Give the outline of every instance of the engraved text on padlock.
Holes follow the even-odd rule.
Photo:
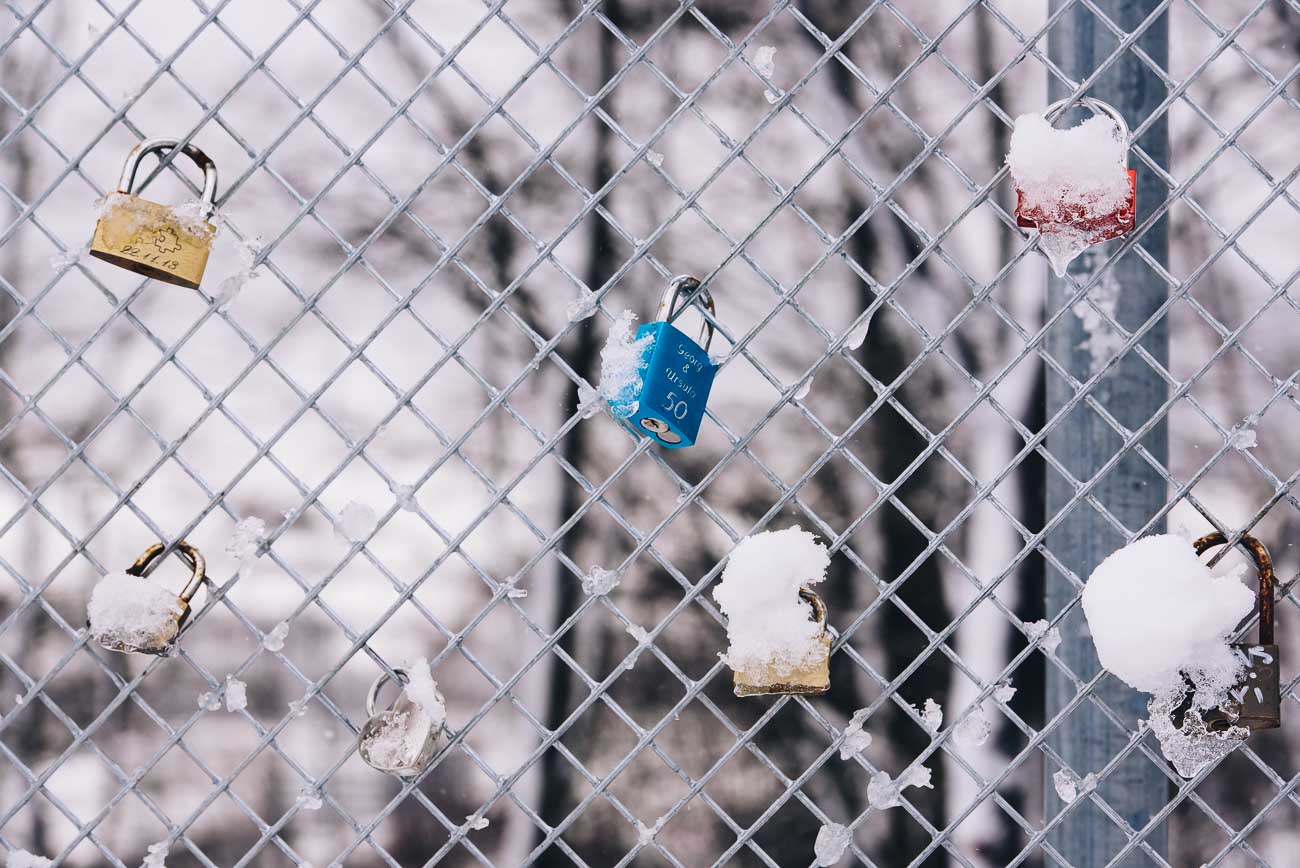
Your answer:
[[[711,315],[715,310],[711,296],[694,277],[675,277],[663,296],[656,321],[641,325],[636,336],[638,340],[650,334],[653,339],[647,347],[642,389],[636,411],[632,417],[633,429],[650,436],[666,448],[690,447],[696,440],[717,369],[708,354],[714,327],[706,319],[705,328],[708,336],[703,347],[671,324],[680,296],[696,293]]]

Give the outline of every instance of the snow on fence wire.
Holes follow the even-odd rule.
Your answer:
[[[1112,2],[590,2],[242,0],[5,0],[0,38],[0,354],[2,513],[0,543],[0,846],[78,865],[225,865],[811,864],[822,856],[873,865],[1292,864],[1297,809],[1292,669],[1299,451],[1294,436],[1295,123],[1300,2]],[[1184,782],[1139,723],[1144,698],[1096,669],[1076,595],[1103,553],[1164,525],[1262,538],[1279,565],[1284,724]],[[1017,228],[1004,158],[1014,117],[1077,95],[1101,96],[1126,111],[1139,181],[1137,227],[1049,282],[1034,241]],[[727,636],[710,591],[739,538],[798,523],[833,552],[823,593],[836,637],[825,696],[736,699],[721,652]],[[698,276],[716,299],[718,375],[697,445],[670,453],[578,405],[599,376],[601,344],[624,309],[647,319],[673,274]],[[164,135],[196,143],[217,161],[221,227],[199,292],[153,283],[85,256],[97,209],[135,143]],[[100,576],[126,568],[151,544],[185,539],[207,555],[209,579],[172,656],[113,655],[87,640],[86,604]],[[446,700],[452,741],[422,776],[404,782],[367,768],[354,748],[372,681],[424,657]],[[191,166],[145,167],[146,197],[170,203],[198,193]],[[155,575],[178,589],[189,572],[174,558]]]

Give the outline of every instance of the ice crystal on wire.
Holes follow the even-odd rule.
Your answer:
[[[62,272],[76,266],[89,254],[90,244],[88,243],[79,248],[69,248],[51,257],[49,261],[50,267],[57,272]]]
[[[943,713],[942,706],[932,698],[927,698],[924,704],[922,715],[925,728],[932,735],[937,733],[942,727]]]
[[[335,536],[342,542],[353,544],[362,542],[373,533],[378,523],[378,519],[373,509],[367,505],[352,501],[345,505],[338,517],[335,527]]]
[[[313,811],[318,810],[322,807],[322,800],[318,791],[312,787],[304,787],[300,789],[297,802],[301,809]]]
[[[1032,642],[1037,642],[1044,652],[1052,653],[1059,647],[1061,640],[1059,629],[1051,626],[1045,618],[1034,622],[1025,623],[1025,628],[1028,639]]]
[[[146,855],[142,863],[141,868],[166,868],[165,861],[169,851],[169,845],[165,842],[158,842],[148,846]]]
[[[265,649],[273,652],[277,652],[283,649],[290,627],[288,621],[281,621],[269,632],[263,637],[262,644]]]
[[[596,312],[598,305],[595,293],[580,287],[578,297],[569,302],[566,308],[566,317],[569,322],[577,322],[589,318]]]
[[[238,562],[238,574],[241,579],[246,578],[251,572],[255,561],[259,555],[261,544],[265,540],[267,528],[265,521],[259,517],[249,516],[239,520],[226,547],[226,552],[232,555]]]
[[[427,659],[419,658],[407,665],[408,682],[405,687],[405,694],[421,708],[428,717],[435,728],[440,727],[446,720],[446,707],[443,698],[437,689],[437,684],[433,679]]]
[[[855,350],[861,347],[868,333],[872,318],[872,316],[868,316],[849,331],[846,337],[846,345],[848,349]]]
[[[1084,300],[1077,302],[1072,309],[1087,336],[1079,345],[1080,349],[1088,350],[1091,358],[1090,372],[1095,375],[1102,370],[1110,359],[1121,350],[1126,340],[1125,335],[1107,322],[1107,316],[1112,321],[1116,321],[1120,292],[1120,285],[1112,269],[1107,269],[1090,293],[1091,304]],[[1040,248],[1046,243],[1040,240]]]
[[[645,155],[648,162],[652,165],[657,168],[661,167],[664,161],[664,155],[653,150],[647,150],[646,155]]]
[[[1089,773],[1081,780],[1074,773],[1067,769],[1061,769],[1053,774],[1054,789],[1059,798],[1066,803],[1070,803],[1080,796],[1085,794],[1095,788],[1097,779],[1095,774]]]
[[[833,866],[840,860],[852,841],[852,833],[845,825],[834,823],[829,823],[822,826],[819,830],[814,843],[815,866]]]
[[[225,686],[225,703],[227,712],[234,712],[244,710],[247,706],[247,688],[245,682],[228,675]]]
[[[985,743],[991,734],[992,725],[986,715],[981,703],[956,725],[953,732],[953,740],[960,747],[976,747]]]
[[[487,817],[471,815],[466,815],[466,825],[469,830],[482,830],[488,828],[490,821]]]
[[[7,868],[49,868],[55,864],[52,860],[31,853],[25,850],[18,849],[8,853],[6,864]]]
[[[1257,446],[1257,435],[1256,431],[1249,422],[1244,422],[1234,427],[1229,433],[1228,440],[1230,446],[1240,452]]]
[[[864,729],[866,719],[869,713],[868,709],[864,708],[856,711],[845,728],[839,754],[841,760],[847,760],[857,755],[871,745],[872,735]]]
[[[221,698],[216,691],[207,691],[198,695],[197,700],[198,707],[206,711],[216,711],[220,708],[222,703]]]
[[[611,571],[598,566],[592,566],[590,573],[581,579],[584,592],[593,596],[607,595],[619,583],[620,575],[617,571]]]
[[[395,496],[397,504],[403,510],[414,512],[418,511],[419,505],[416,498],[414,485],[400,484],[396,482],[392,482],[389,487],[392,494]]]
[[[1000,684],[993,690],[993,695],[996,700],[1003,703],[1007,703],[1011,701],[1017,691],[1008,680],[1008,683]]]
[[[887,772],[880,771],[871,777],[868,786],[868,800],[871,806],[877,809],[886,809],[896,807],[902,804],[902,790],[908,787],[920,787],[934,789],[931,780],[931,769],[919,764],[904,772],[895,782]]]

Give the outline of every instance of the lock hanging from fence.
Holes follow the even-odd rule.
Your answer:
[[[1036,229],[1044,233],[1058,232],[1067,229],[1081,233],[1087,244],[1095,244],[1124,235],[1134,228],[1136,207],[1136,171],[1126,168],[1128,186],[1127,195],[1119,205],[1101,213],[1093,211],[1087,202],[1080,199],[1073,200],[1065,196],[1051,206],[1026,204],[1026,194],[1017,181],[1017,203],[1015,213],[1018,225],[1023,228]],[[1117,125],[1122,142],[1128,143],[1130,132],[1124,117],[1116,108],[1098,99],[1087,97],[1078,100],[1096,114],[1105,114]],[[1043,117],[1051,121],[1053,114],[1070,106],[1073,101],[1067,98],[1051,104],[1043,113]]]
[[[1234,643],[1230,646],[1246,668],[1238,684],[1229,690],[1230,700],[1224,708],[1209,709],[1201,715],[1209,732],[1224,732],[1234,727],[1245,727],[1251,732],[1280,727],[1281,690],[1279,648],[1274,642],[1274,594],[1275,578],[1270,555],[1263,543],[1251,536],[1243,534],[1239,543],[1250,553],[1258,575],[1257,606],[1259,618],[1259,634],[1257,643]],[[1198,555],[1227,542],[1224,533],[1214,532],[1196,540],[1193,544]],[[1181,727],[1183,715],[1190,709],[1192,698],[1190,694],[1174,715],[1174,724]]]
[[[739,697],[766,695],[815,695],[824,693],[830,688],[829,659],[832,640],[826,607],[822,599],[808,587],[800,587],[799,597],[809,604],[811,618],[822,628],[817,640],[817,655],[812,661],[792,670],[780,669],[772,664],[735,670],[733,676],[734,694]]]
[[[387,709],[377,711],[379,693],[390,677],[386,672],[380,674],[372,684],[366,698],[367,721],[358,737],[358,751],[363,761],[376,770],[400,777],[410,777],[418,774],[426,768],[436,754],[446,730],[445,721],[434,722],[422,707],[402,691]],[[399,683],[404,685],[408,677],[406,670],[394,667]],[[442,696],[435,688],[435,693],[441,701]]]
[[[683,448],[693,445],[697,437],[717,368],[708,354],[714,332],[713,324],[706,318],[701,330],[703,347],[671,324],[683,293],[688,296],[687,304],[701,302],[710,315],[717,316],[712,296],[695,277],[678,275],[671,280],[661,299],[655,321],[641,325],[636,334],[637,341],[651,334],[652,340],[646,350],[643,383],[635,416],[637,424],[631,427],[639,433],[651,436],[661,445],[670,448]]]
[[[94,640],[107,650],[127,653],[164,654],[171,648],[190,613],[190,602],[206,578],[205,559],[197,548],[183,541],[176,544],[177,553],[191,566],[192,575],[180,593],[174,596],[162,587],[132,582],[131,578],[146,580],[161,563],[167,547],[160,542],[151,546],[125,571],[125,576],[107,576],[97,585],[88,610],[87,625]]]
[[[132,192],[140,161],[147,154],[175,149],[180,143],[175,139],[157,138],[138,144],[127,157],[117,191],[109,195],[96,227],[91,246],[90,255],[146,277],[193,289],[198,288],[205,270],[216,228],[209,220],[213,212],[217,186],[216,166],[205,153],[192,144],[185,144],[182,151],[203,171],[204,183],[197,214],[191,219],[183,219],[170,207],[141,198]]]

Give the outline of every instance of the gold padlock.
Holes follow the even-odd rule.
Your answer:
[[[818,639],[818,654],[813,660],[800,667],[787,670],[768,665],[736,670],[733,679],[735,696],[742,697],[764,695],[814,695],[824,693],[829,689],[829,658],[831,646],[831,632],[827,626],[827,609],[820,596],[804,586],[799,592],[801,598],[810,604],[813,618],[821,629]]]
[[[217,228],[210,221],[217,189],[216,166],[207,155],[192,144],[185,144],[182,151],[203,171],[204,183],[201,199],[193,216],[136,196],[131,192],[140,161],[147,154],[175,149],[179,144],[177,140],[158,138],[141,143],[128,155],[117,190],[107,197],[92,240],[90,255],[149,278],[194,289],[199,287]]]
[[[175,641],[189,614],[191,601],[206,579],[205,559],[198,549],[184,541],[176,543],[177,552],[192,569],[191,577],[178,596],[163,588],[142,583],[161,563],[167,548],[162,542],[151,545],[124,574],[106,576],[97,586],[88,607],[87,625],[94,640],[107,650],[129,653],[165,654]]]

